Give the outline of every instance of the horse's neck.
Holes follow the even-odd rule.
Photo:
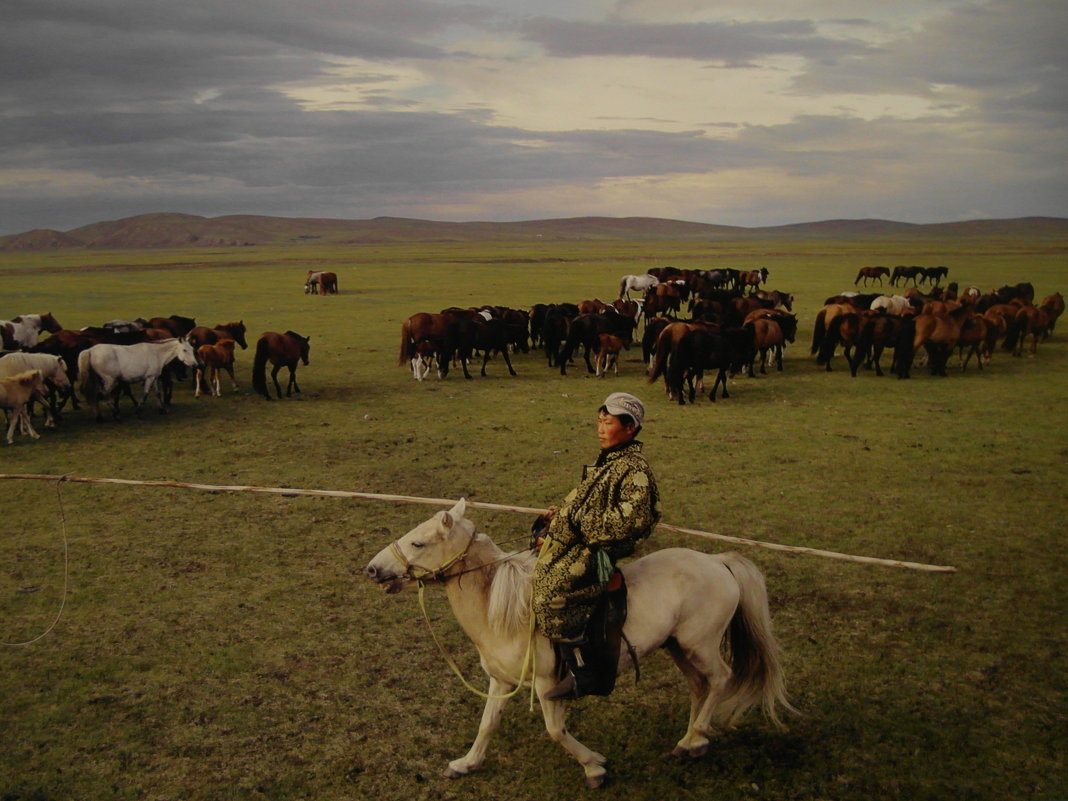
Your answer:
[[[448,579],[445,586],[448,599],[458,622],[470,638],[478,644],[490,630],[488,615],[490,592],[494,572],[492,564],[503,556],[503,552],[485,536],[478,536],[468,551],[467,555],[458,565],[462,573]]]

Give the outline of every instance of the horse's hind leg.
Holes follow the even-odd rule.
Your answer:
[[[692,693],[690,717],[686,733],[673,750],[673,755],[684,755],[694,758],[703,756],[707,753],[713,731],[712,723],[719,697],[730,675],[730,668],[723,659],[718,649],[686,650],[676,641],[672,640],[667,647],[675,662],[686,679]]]

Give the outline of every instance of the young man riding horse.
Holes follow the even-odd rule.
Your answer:
[[[544,697],[551,699],[576,698],[590,694],[608,695],[614,685],[616,659],[602,656],[601,648],[586,631],[606,592],[616,561],[633,553],[638,543],[650,534],[660,518],[658,489],[652,471],[641,453],[642,443],[635,439],[644,418],[644,406],[638,398],[626,393],[611,393],[599,409],[597,431],[601,451],[595,464],[584,468],[582,481],[564,500],[561,507],[552,509],[535,523],[535,546],[541,548],[533,577],[533,609],[540,631],[553,641],[562,663],[561,682]]]

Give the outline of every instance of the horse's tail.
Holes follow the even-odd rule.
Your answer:
[[[619,298],[625,298],[625,297],[629,276],[625,276],[621,279],[619,293]]]
[[[845,315],[839,314],[834,317],[825,327],[822,340],[819,345],[817,359],[817,365],[823,365],[828,364],[839,341],[839,332]]]
[[[825,337],[825,320],[826,314],[825,310],[821,310],[817,315],[815,322],[813,337],[810,353],[814,355],[819,351]]]
[[[729,552],[721,555],[721,559],[738,583],[740,595],[739,602],[728,628],[732,673],[725,689],[726,696],[719,704],[720,723],[725,726],[733,725],[743,713],[753,706],[760,705],[767,718],[778,728],[785,728],[778,716],[779,708],[795,714],[800,714],[788,701],[780,659],[780,648],[773,634],[767,593],[763,575],[751,561],[737,553]]]
[[[414,355],[414,344],[411,338],[411,321],[410,318],[402,322],[401,331],[401,341],[398,365],[404,366],[409,364]]]
[[[1024,320],[1018,312],[1010,319],[1006,319],[1007,327],[1005,338],[1002,344],[1003,351],[1014,351],[1020,338],[1026,326]]]
[[[267,339],[261,338],[257,343],[256,351],[252,371],[252,384],[254,391],[262,395],[269,400],[271,399],[267,385],[266,378],[266,365],[268,360],[270,347]]]
[[[647,382],[651,384],[665,372],[671,352],[671,337],[667,335],[667,328],[665,328],[658,337],[654,347],[652,356],[647,373]]]
[[[896,373],[900,379],[909,378],[912,364],[916,350],[915,337],[916,325],[914,316],[903,317],[900,329],[897,333],[892,366],[892,371]]]
[[[97,377],[95,372],[92,367],[91,356],[88,349],[81,351],[78,355],[77,366],[78,372],[77,379],[78,387],[88,402],[92,403],[95,401],[97,393]]]

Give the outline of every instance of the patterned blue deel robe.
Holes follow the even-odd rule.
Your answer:
[[[648,463],[641,453],[642,443],[633,440],[620,446],[602,452],[596,465],[584,467],[583,481],[567,496],[550,522],[533,575],[533,609],[539,630],[550,639],[573,639],[582,635],[598,601],[602,596],[610,569],[618,560],[633,553],[638,543],[649,535],[660,518],[658,488]]]

